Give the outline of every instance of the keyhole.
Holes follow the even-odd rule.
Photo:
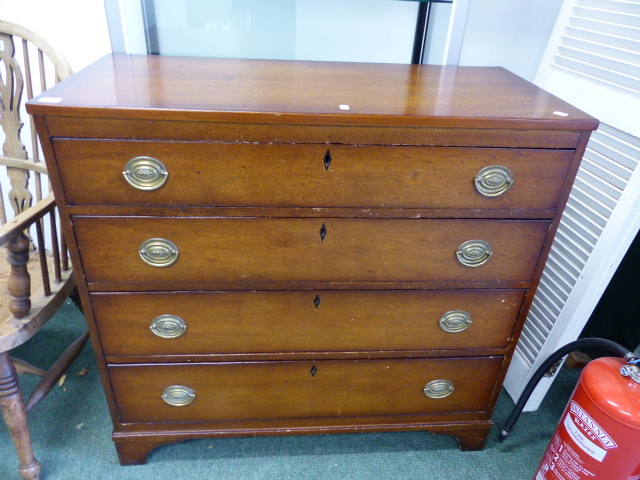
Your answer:
[[[319,232],[322,243],[323,242],[327,234],[327,229],[325,224],[323,223],[321,227]]]
[[[329,149],[327,151],[323,159],[324,167],[325,165],[325,169],[327,172],[329,168],[332,161],[332,157]]]

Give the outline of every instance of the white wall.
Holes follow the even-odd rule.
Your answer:
[[[17,23],[37,33],[63,53],[71,65],[73,71],[77,71],[103,56],[111,51],[103,0],[0,0],[0,19]]]
[[[540,1],[520,0],[471,0],[459,65],[502,66],[527,80],[533,81],[562,5],[562,0],[544,0]]]

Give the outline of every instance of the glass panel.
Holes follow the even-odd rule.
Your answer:
[[[160,0],[143,0],[150,52],[168,55],[301,60],[319,60],[410,63],[413,46],[419,2],[379,0],[279,0]]]

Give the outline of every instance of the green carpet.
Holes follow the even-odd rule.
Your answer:
[[[505,392],[501,394],[493,418],[495,424],[485,449],[480,452],[460,452],[455,438],[421,432],[215,439],[191,441],[159,447],[150,454],[146,465],[121,467],[111,440],[111,424],[91,346],[89,344],[67,372],[66,380],[28,415],[35,453],[41,463],[43,480],[98,479],[102,480],[193,479],[249,480],[256,479],[300,480],[304,479],[343,480],[427,479],[488,480],[531,480],[577,379],[578,372],[563,370],[540,409],[523,415],[510,437],[501,445],[496,440],[499,430],[514,404]],[[15,355],[40,367],[49,366],[58,350],[76,337],[84,326],[84,318],[69,301],[46,327],[46,334],[37,336],[17,351]],[[18,462],[4,422],[0,428],[0,480],[17,480]],[[26,375],[20,375],[23,391],[29,392],[38,380]]]

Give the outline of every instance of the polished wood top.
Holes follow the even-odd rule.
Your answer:
[[[417,65],[195,58],[114,54],[103,58],[29,103],[28,110],[31,114],[168,120],[278,123],[332,125],[369,125],[533,129],[589,130],[598,127],[595,119],[502,68],[484,67],[448,67]]]

